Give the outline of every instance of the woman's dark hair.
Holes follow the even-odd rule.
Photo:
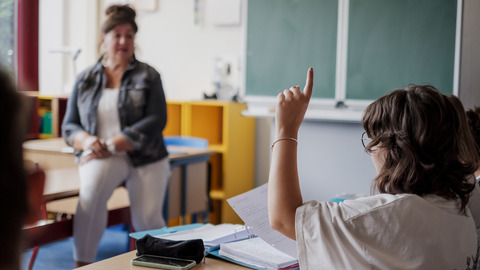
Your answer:
[[[106,10],[107,18],[103,24],[102,29],[102,33],[105,34],[112,30],[114,28],[119,25],[126,24],[130,24],[132,27],[135,33],[139,30],[135,21],[136,13],[132,7],[128,5],[110,5]]]
[[[407,193],[423,196],[429,194],[434,194],[447,199],[459,199],[461,203],[460,211],[464,213],[470,194],[474,187],[474,183],[468,181],[477,167],[479,159],[477,152],[471,150],[475,148],[475,143],[468,128],[465,110],[459,99],[452,95],[444,95],[431,85],[411,85],[404,89],[398,89],[378,99],[367,107],[363,116],[362,125],[368,136],[373,140],[365,147],[368,152],[375,146],[385,150],[385,162],[379,173],[373,182],[372,189],[382,193],[396,194]]]
[[[480,155],[480,107],[475,107],[472,109],[467,110],[466,115],[467,113],[467,118],[470,130],[473,136],[476,146],[477,151]]]

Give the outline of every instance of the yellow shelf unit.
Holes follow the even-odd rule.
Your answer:
[[[254,187],[254,149],[255,119],[241,115],[241,111],[246,110],[246,105],[242,103],[217,101],[193,101],[185,102],[167,101],[168,118],[167,125],[164,131],[165,136],[175,135],[201,137],[209,140],[209,148],[217,153],[210,158],[211,170],[211,182],[210,195],[214,203],[214,223],[243,223],[228,204],[227,199],[247,191]]]
[[[36,91],[22,91],[21,93],[28,97],[31,102],[32,114],[29,134],[28,138],[52,138],[61,136],[61,123],[65,113],[68,95],[43,95]]]

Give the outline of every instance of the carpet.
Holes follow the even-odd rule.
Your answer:
[[[61,270],[72,269],[74,265],[73,256],[73,238],[71,237],[64,240],[41,246],[37,255],[33,268],[33,270]],[[128,246],[129,243],[128,238],[128,230],[122,225],[117,226],[113,226],[106,229],[101,239],[97,256],[96,261],[103,260],[129,251]],[[22,261],[22,270],[27,270],[33,249],[29,249],[23,254]]]

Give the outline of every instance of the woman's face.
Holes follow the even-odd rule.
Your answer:
[[[134,51],[134,45],[135,33],[131,25],[127,23],[128,24],[124,24],[118,25],[103,36],[103,42],[106,50],[107,58],[112,61],[117,62],[128,62],[132,59]]]

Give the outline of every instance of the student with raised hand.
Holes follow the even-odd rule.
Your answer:
[[[102,26],[102,56],[94,65],[86,69],[78,76],[68,103],[62,127],[62,134],[66,142],[75,149],[79,162],[79,173],[80,183],[79,200],[74,221],[74,258],[76,267],[90,263],[95,260],[99,242],[107,223],[107,201],[117,187],[125,181],[128,192],[133,226],[137,231],[162,228],[167,224],[163,217],[163,205],[170,173],[170,164],[162,133],[167,121],[167,113],[165,96],[160,75],[154,68],[145,63],[138,61],[135,57],[135,37],[138,29],[135,19],[136,11],[128,5],[112,5],[107,8],[105,21]]]
[[[480,155],[480,107],[475,107],[466,111],[469,126],[476,144],[476,148],[475,148]],[[479,167],[475,172],[475,176],[478,181],[480,181],[480,165]]]
[[[476,269],[478,262],[477,230],[480,226],[480,190],[473,177],[479,161],[474,142],[468,127],[464,109],[458,98],[442,94],[431,85],[411,85],[404,89],[398,89],[376,100],[366,108],[362,120],[362,125],[365,131],[361,138],[366,150],[371,156],[377,175],[372,184],[372,196],[337,203],[311,201],[303,203],[297,169],[297,135],[309,103],[313,88],[313,72],[310,67],[307,76],[307,84],[302,92],[297,85],[278,94],[276,112],[276,139],[273,144],[268,191],[268,208],[271,227],[297,241],[300,269]]]

